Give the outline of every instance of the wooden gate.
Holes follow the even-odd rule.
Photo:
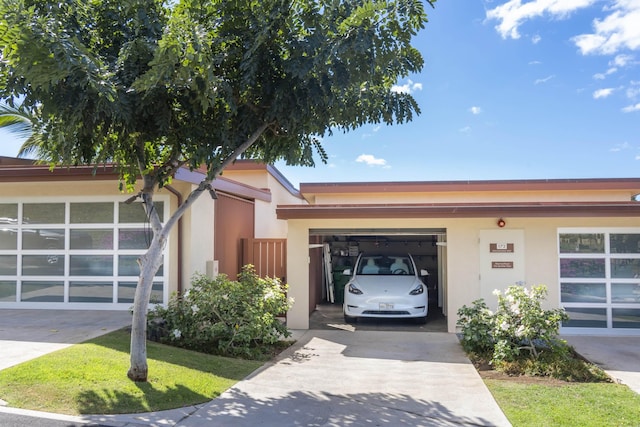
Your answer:
[[[259,239],[247,238],[242,240],[242,265],[251,264],[255,267],[256,273],[261,277],[268,277],[277,278],[281,280],[283,284],[286,283],[286,239]]]

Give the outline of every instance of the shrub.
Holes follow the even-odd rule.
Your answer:
[[[579,359],[565,341],[558,338],[560,322],[568,318],[563,309],[544,310],[541,305],[547,293],[545,286],[536,286],[529,289],[515,285],[508,288],[503,294],[499,291],[494,292],[498,299],[498,307],[495,313],[491,312],[483,299],[474,301],[471,307],[463,306],[458,312],[458,324],[461,328],[461,342],[463,347],[472,357],[489,362],[499,371],[512,375],[548,376],[571,381],[602,381],[607,379],[606,374],[598,368]]]
[[[503,295],[500,291],[493,292],[498,298],[498,307],[493,319],[492,337],[495,342],[493,361],[514,361],[520,356],[522,351],[528,351],[528,357],[537,360],[541,351],[552,351],[565,344],[558,339],[559,324],[561,320],[568,320],[567,316],[563,309],[543,310],[542,303],[547,294],[546,286],[533,286],[530,291],[522,286],[510,286]]]
[[[148,330],[161,329],[158,335],[161,342],[206,353],[253,358],[261,358],[270,352],[266,347],[275,346],[282,338],[290,337],[290,333],[278,316],[286,312],[291,306],[291,301],[286,298],[286,288],[278,279],[257,277],[253,266],[249,265],[244,267],[237,281],[231,281],[224,273],[213,279],[199,274],[194,277],[191,288],[181,296],[173,295],[167,307],[158,306],[149,313],[148,320]]]
[[[462,326],[462,333],[461,342],[465,351],[482,356],[490,356],[493,351],[494,344],[492,335],[493,321],[493,314],[483,299],[473,301],[472,307],[464,306],[458,310],[458,325]]]

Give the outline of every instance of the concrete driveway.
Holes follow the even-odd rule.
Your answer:
[[[386,331],[345,331],[311,330],[304,333],[295,345],[282,355],[275,363],[270,363],[176,425],[183,427],[218,425],[231,426],[426,426],[509,426],[509,423],[462,350],[455,335],[443,333]]]
[[[127,311],[65,310],[42,310],[0,309],[0,370],[40,356],[47,353],[84,341],[121,328],[131,324],[131,314]]]

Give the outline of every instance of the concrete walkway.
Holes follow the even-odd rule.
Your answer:
[[[40,356],[130,325],[132,316],[128,311],[63,310],[44,310],[0,309],[0,370],[35,358]]]

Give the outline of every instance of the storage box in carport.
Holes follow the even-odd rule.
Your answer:
[[[333,277],[334,287],[335,303],[338,304],[342,304],[344,301],[344,289],[350,278],[350,275],[344,275],[342,270],[333,270]]]

